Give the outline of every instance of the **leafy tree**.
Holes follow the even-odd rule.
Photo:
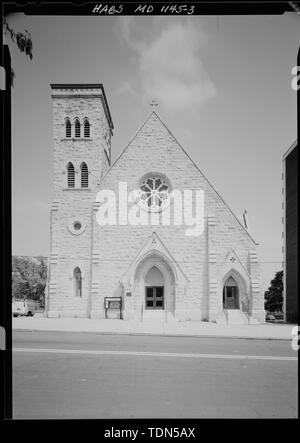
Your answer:
[[[268,289],[265,293],[265,307],[266,311],[273,312],[279,311],[282,312],[283,296],[283,271],[281,270],[276,272],[274,279],[271,280],[271,284]]]
[[[16,272],[13,272],[12,285],[12,293],[13,297],[21,299],[24,299],[29,298],[29,286],[27,282],[23,278],[20,273]]]
[[[40,256],[39,256],[37,260],[38,260],[38,265],[36,269],[37,270],[36,281],[35,294],[34,299],[39,300],[44,302],[45,296],[45,290],[47,279],[47,263],[44,257]]]
[[[44,257],[31,258],[31,257],[19,257],[14,256],[12,259],[12,297],[17,298],[38,300],[44,305],[46,283],[47,279],[47,263]]]
[[[3,19],[3,26],[4,34],[9,36],[14,43],[16,43],[20,51],[25,53],[31,60],[33,56],[32,49],[33,47],[31,38],[31,34],[26,30],[23,31],[25,32],[16,32],[11,28],[10,27],[5,17]],[[11,67],[11,84],[13,85],[15,77],[15,73]]]

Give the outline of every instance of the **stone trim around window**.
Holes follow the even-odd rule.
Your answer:
[[[86,187],[76,187],[70,188],[66,187],[61,190],[66,191],[91,191],[91,188],[90,187],[84,188]]]
[[[59,140],[61,141],[70,141],[71,142],[75,141],[73,142],[82,141],[87,141],[85,142],[95,141],[91,138],[89,137],[83,138],[85,137],[77,137],[79,138],[72,137],[66,138],[68,137],[64,137]]]
[[[86,226],[78,219],[73,219],[72,222],[71,220],[67,226],[67,228],[71,234],[76,235],[76,236],[81,234],[86,231]]]

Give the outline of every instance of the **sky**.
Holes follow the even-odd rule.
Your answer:
[[[150,101],[158,101],[157,113],[240,220],[247,208],[251,234],[259,244],[258,252],[262,265],[263,290],[267,289],[275,271],[282,269],[282,156],[297,138],[296,92],[291,87],[292,69],[297,63],[300,35],[300,17],[293,13],[287,13],[281,16],[223,16],[131,17],[26,16],[22,14],[13,14],[8,17],[9,26],[16,31],[30,30],[33,43],[33,60],[18,51],[8,38],[3,38],[10,48],[13,68],[16,75],[12,96],[12,139],[13,255],[49,255],[49,218],[52,195],[53,170],[52,109],[50,83],[103,83],[115,128],[112,142],[113,161],[128,143],[151,112]]]

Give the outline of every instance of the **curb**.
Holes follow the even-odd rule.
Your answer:
[[[148,336],[171,337],[200,338],[198,339],[209,338],[228,339],[232,339],[259,340],[264,340],[291,341],[292,337],[290,338],[274,337],[258,337],[242,336],[232,335],[234,336],[226,335],[210,335],[188,334],[179,334],[148,332],[131,332],[123,331],[125,332],[115,331],[88,331],[82,330],[78,331],[68,330],[52,330],[30,329],[13,329],[12,332],[43,332],[68,333],[76,333],[74,334],[83,333],[101,335],[117,335],[140,336]]]

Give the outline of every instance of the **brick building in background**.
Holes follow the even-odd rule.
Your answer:
[[[284,285],[283,304],[284,318],[287,323],[298,323],[298,187],[298,145],[296,141],[283,156],[283,217],[284,227],[283,231],[284,243],[283,249],[284,257],[284,273],[283,271]]]
[[[48,316],[103,318],[105,314],[104,303],[105,297],[121,297],[123,319],[198,320],[244,323],[265,321],[264,300],[260,285],[260,268],[255,241],[154,111],[150,115],[134,137],[112,164],[111,159],[111,140],[113,125],[103,86],[99,84],[87,84],[75,85],[51,85],[54,112],[54,194],[51,211],[51,239],[46,312]],[[187,225],[174,223],[179,209],[170,199],[170,192],[175,191],[183,194],[187,191],[204,191],[204,230],[199,236],[187,236]],[[121,204],[120,184],[126,185],[128,193],[139,188],[141,197],[140,203],[130,203],[136,214],[159,219],[155,223],[143,225],[126,224],[118,209]],[[110,191],[116,199],[116,224],[99,225],[97,217],[102,203],[96,199],[98,191]],[[168,210],[171,214],[170,225],[164,225],[161,220],[162,214]]]

